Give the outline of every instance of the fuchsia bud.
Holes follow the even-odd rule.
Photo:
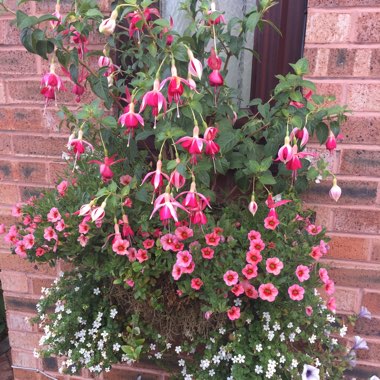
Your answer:
[[[55,29],[62,21],[62,16],[60,12],[60,6],[59,2],[57,2],[55,8],[55,12],[52,13],[52,16],[56,17],[59,20],[51,20],[50,23],[52,28]]]
[[[112,65],[112,61],[109,57],[105,56],[100,56],[98,60],[98,65],[100,68],[105,67],[110,67]]]
[[[285,137],[284,144],[279,150],[278,153],[278,160],[279,160],[285,164],[289,162],[293,157],[292,147],[291,147],[290,143],[290,139],[288,135]]]
[[[219,70],[213,70],[211,74],[209,76],[209,82],[210,86],[214,87],[218,87],[223,86],[224,82],[224,79]]]
[[[105,214],[106,201],[105,201],[100,205],[102,206],[96,207],[94,208],[91,213],[91,218],[93,222],[100,221],[104,218]]]
[[[170,178],[170,184],[174,186],[177,190],[177,191],[185,185],[186,181],[186,180],[176,169],[171,173]],[[176,159],[177,165],[181,163],[180,159],[178,158]]]
[[[334,177],[333,181],[333,185],[331,189],[330,190],[329,194],[332,199],[336,202],[338,202],[338,201],[341,196],[342,192],[341,188],[337,185],[337,179]]]
[[[219,15],[214,21],[211,17],[208,21],[209,25],[217,25],[221,23],[226,23],[225,19],[223,15]],[[216,13],[216,6],[215,1],[212,1],[210,6],[210,10],[208,11],[208,15],[212,15],[215,11]]]
[[[113,34],[115,30],[116,26],[116,20],[118,16],[118,12],[116,8],[111,14],[110,18],[106,19],[104,19],[101,23],[99,27],[99,32],[104,35],[109,36]]]
[[[258,209],[258,206],[256,202],[255,201],[255,196],[256,195],[252,194],[251,201],[249,204],[248,209],[254,217]]]
[[[292,140],[295,138],[299,140],[301,140],[301,147],[305,146],[307,143],[309,139],[309,133],[306,127],[305,127],[302,129],[294,128],[290,135],[290,139]]]
[[[216,54],[216,52],[214,48],[212,48],[211,51],[210,56],[208,59],[208,66],[209,66],[211,70],[220,70],[222,65],[222,61],[220,57]]]
[[[330,131],[329,136],[326,142],[326,150],[327,148],[330,152],[331,153],[336,149],[337,145],[337,144],[335,136],[332,131]]]
[[[191,75],[198,78],[200,81],[202,76],[203,67],[202,63],[197,59],[194,56],[193,52],[189,49],[187,51],[190,62],[189,63],[188,70]]]

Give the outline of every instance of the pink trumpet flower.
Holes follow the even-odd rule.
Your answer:
[[[201,79],[203,70],[203,66],[201,62],[197,59],[194,56],[193,52],[189,49],[187,51],[189,59],[189,62],[188,71],[192,76],[197,77],[200,81]]]
[[[285,164],[289,162],[292,158],[293,157],[292,148],[290,144],[290,138],[287,134],[286,138],[285,136],[284,145],[279,149],[278,154],[278,158],[276,158]]]
[[[168,175],[164,173],[162,173],[162,161],[158,159],[157,163],[156,170],[147,174],[144,178],[142,182],[143,185],[149,177],[153,177],[151,179],[152,186],[153,185],[155,190],[159,189],[158,188],[163,186],[163,179],[164,177],[167,181],[171,181]]]
[[[196,124],[193,129],[193,136],[191,137],[187,136],[183,137],[176,142],[176,144],[181,144],[182,147],[192,155],[200,154],[202,153],[203,145],[205,141],[204,139],[199,137],[199,128]]]
[[[153,90],[146,93],[143,97],[142,102],[139,113],[141,113],[145,110],[146,106],[152,107],[152,113],[155,118],[154,129],[156,128],[156,123],[157,117],[163,107],[165,113],[167,109],[167,104],[166,100],[164,96],[160,91],[160,83],[159,79],[155,79],[154,83]]]
[[[83,133],[81,129],[78,133],[78,135],[77,139],[70,139],[68,144],[68,148],[73,150],[76,159],[79,159],[81,155],[85,153],[87,147],[88,148],[89,148],[92,153],[94,151],[94,147],[88,142],[84,140],[83,139]]]
[[[182,203],[184,206],[190,209],[197,209],[199,206],[199,200],[201,200],[205,202],[206,206],[211,207],[208,200],[205,196],[201,194],[196,191],[196,184],[194,180],[191,184],[190,190],[185,192],[180,193],[176,198],[186,194],[186,196]]]
[[[292,140],[295,138],[299,140],[301,140],[301,142],[300,146],[302,147],[306,145],[309,139],[309,133],[306,127],[305,127],[302,129],[294,128],[290,135],[290,139]]]
[[[337,145],[336,137],[332,131],[330,131],[329,134],[328,138],[326,142],[326,150],[327,148],[330,152],[331,153],[336,149]]]
[[[336,202],[338,202],[339,198],[340,198],[342,193],[342,189],[337,185],[337,180],[334,176],[333,183],[333,185],[329,192],[329,196]]]
[[[258,206],[255,200],[255,196],[256,195],[252,194],[251,199],[251,201],[248,206],[248,209],[253,216],[255,216],[256,213],[258,209]]]
[[[99,165],[100,167],[100,172],[103,182],[106,183],[113,179],[114,174],[111,169],[111,166],[120,162],[125,161],[122,159],[115,161],[116,154],[111,157],[105,157],[103,162],[96,160],[92,160],[88,162],[90,163],[94,163]]]
[[[160,219],[162,221],[167,221],[173,218],[175,222],[178,222],[177,208],[184,210],[187,214],[189,211],[177,201],[174,198],[170,193],[170,189],[171,188],[167,187],[166,192],[157,197],[154,203],[154,208],[150,218],[151,219],[156,212],[159,211]]]

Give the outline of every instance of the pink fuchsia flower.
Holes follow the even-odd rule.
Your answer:
[[[154,82],[153,90],[146,93],[143,97],[142,102],[139,113],[142,113],[145,109],[148,106],[152,107],[152,113],[155,119],[154,124],[154,130],[156,127],[157,117],[163,107],[165,114],[167,109],[167,104],[166,100],[164,96],[160,91],[160,87],[161,87],[159,79],[156,78]]]
[[[104,35],[109,36],[113,34],[115,30],[116,26],[116,21],[118,17],[118,10],[116,9],[110,14],[112,15],[108,18],[103,20],[100,25],[99,28],[99,32]]]
[[[231,292],[237,297],[238,297],[244,293],[244,288],[242,284],[236,284],[232,287]]]
[[[227,286],[232,286],[238,283],[239,277],[237,272],[230,270],[228,270],[224,275],[223,277],[224,281],[225,282]]]
[[[82,234],[78,237],[77,241],[81,244],[80,245],[83,247],[84,247],[88,244],[89,238],[86,236]]]
[[[213,233],[205,235],[206,244],[210,246],[218,246],[221,239],[221,237],[217,234],[214,231]]]
[[[255,200],[255,196],[253,193],[251,197],[251,202],[249,203],[248,208],[249,211],[254,217],[257,212],[258,208],[258,206]]]
[[[149,177],[153,177],[151,179],[151,183],[153,186],[155,190],[163,186],[163,181],[164,177],[167,181],[170,181],[169,176],[166,174],[162,172],[162,160],[158,159],[156,167],[156,170],[152,172],[149,172],[144,178],[142,182],[143,185]]]
[[[207,62],[210,69],[213,70],[220,70],[222,65],[222,60],[216,53],[215,49],[213,48],[211,48],[210,57],[209,57]]]
[[[258,273],[258,269],[256,265],[248,264],[243,268],[242,272],[246,279],[251,279],[257,277]]]
[[[172,271],[172,276],[175,281],[178,281],[182,275],[183,273],[183,268],[176,264],[174,264]]]
[[[170,219],[174,219],[178,223],[177,207],[181,209],[187,213],[189,213],[189,211],[171,196],[168,187],[166,192],[158,197],[157,198],[154,203],[154,208],[150,217],[150,220],[156,212],[159,211],[160,219],[162,221],[166,221]]]
[[[335,292],[335,284],[333,280],[330,279],[326,281],[324,288],[325,292],[329,295],[333,295]]]
[[[248,251],[246,254],[246,259],[247,263],[254,265],[256,265],[262,261],[262,254],[261,256],[260,252],[254,251]]]
[[[49,100],[56,100],[56,92],[61,91],[65,91],[66,89],[64,86],[62,79],[55,73],[55,67],[53,63],[50,68],[50,72],[45,74],[44,75],[41,81],[41,89],[40,93],[45,97],[46,101],[46,107],[47,105]]]
[[[22,216],[22,204],[18,203],[17,204],[13,206],[11,211],[11,215],[15,217],[19,217]]]
[[[154,8],[150,8],[146,7],[143,11],[144,18],[139,11],[135,11],[131,13],[128,14],[127,17],[129,21],[130,26],[129,27],[129,35],[131,39],[136,31],[141,30],[149,25],[146,23],[151,20],[152,15],[154,15],[159,18],[161,17],[158,9]]]
[[[60,184],[57,185],[57,190],[60,196],[64,197],[68,188],[68,182],[64,180],[65,181],[61,181]]]
[[[22,258],[26,258],[27,256],[26,248],[25,244],[23,240],[21,240],[16,243],[16,245],[15,252],[18,256]]]
[[[104,201],[99,207],[95,207],[91,212],[91,218],[93,222],[100,221],[104,218],[105,214],[106,201]]]
[[[63,219],[60,220],[56,223],[54,227],[55,227],[55,228],[58,232],[62,232],[66,227],[65,223]]]
[[[275,230],[276,228],[280,223],[278,219],[274,216],[269,216],[264,219],[264,227],[269,230]]]
[[[246,296],[249,298],[253,299],[257,299],[259,296],[258,292],[257,291],[254,286],[248,283],[246,284],[243,283],[244,291]]]
[[[328,271],[324,268],[320,268],[319,271],[319,276],[322,282],[325,284],[330,280],[329,278]]]
[[[124,214],[121,221],[119,221],[119,224],[122,226],[121,233],[124,238],[129,238],[132,236],[134,236],[134,232],[132,228],[130,227],[129,223],[128,216]]]
[[[291,160],[293,156],[293,150],[290,144],[290,140],[289,136],[286,136],[284,141],[284,145],[279,149],[278,153],[278,157],[277,159],[285,164]]]
[[[177,259],[176,263],[179,267],[183,268],[187,268],[192,262],[192,255],[188,252],[190,251],[181,251],[176,254]]]
[[[337,311],[336,310],[336,301],[335,297],[331,297],[328,301],[326,307],[327,305],[328,310],[332,311],[333,312]]]
[[[223,86],[224,82],[224,79],[222,75],[219,70],[213,70],[209,76],[209,83],[211,87],[218,87]]]
[[[295,284],[288,288],[288,293],[290,298],[295,301],[301,301],[304,297],[305,289],[302,287],[296,284]]]
[[[48,227],[44,229],[44,237],[47,241],[56,240],[57,240],[57,235],[55,231],[52,227]]]
[[[183,206],[184,206],[190,209],[196,209],[199,207],[200,201],[201,201],[205,202],[207,206],[211,208],[211,207],[207,198],[203,195],[202,194],[197,192],[196,185],[195,181],[193,180],[190,187],[190,189],[191,190],[180,193],[176,198],[180,197],[186,194],[186,196],[182,202]]]
[[[148,260],[149,259],[147,250],[143,249],[140,249],[137,251],[136,258],[140,264],[141,263]]]
[[[110,67],[113,63],[112,64],[112,59],[106,56],[100,56],[98,60],[98,64],[99,68],[106,67]]]
[[[189,49],[188,48],[187,52],[189,59],[188,71],[192,76],[197,77],[200,81],[201,79],[203,70],[203,66],[201,62],[197,59],[194,56],[193,52]]]
[[[193,230],[185,226],[181,226],[183,227],[178,227],[175,231],[175,233],[176,237],[180,240],[186,240],[193,236]]]
[[[24,236],[23,241],[26,249],[30,249],[34,246],[35,242],[35,238],[33,234],[29,234]]]
[[[120,237],[117,237],[114,241],[112,245],[112,250],[118,255],[119,255],[123,256],[128,254],[128,248],[130,244],[128,240],[124,240]]]
[[[197,225],[203,225],[207,224],[208,220],[206,215],[204,212],[205,208],[209,205],[208,200],[206,204],[206,202],[200,199],[199,202],[198,207],[191,210],[190,219],[191,223]]]
[[[171,68],[171,72],[172,76],[167,78],[161,82],[160,89],[160,90],[164,87],[167,82],[169,82],[168,89],[168,99],[171,104],[174,99],[174,101],[177,105],[177,112],[178,110],[178,105],[181,101],[181,97],[184,91],[183,83],[189,87],[191,87],[189,82],[185,79],[178,76],[178,72],[176,67],[174,63]],[[179,116],[179,112],[178,115],[176,116]]]
[[[203,282],[200,278],[195,278],[191,280],[191,288],[198,291],[202,287],[204,283]]]
[[[94,163],[98,165],[99,165],[100,174],[103,182],[106,183],[112,180],[114,174],[111,169],[111,165],[112,166],[125,160],[121,159],[122,160],[115,160],[116,154],[111,157],[105,157],[103,162],[102,162],[98,160],[92,160],[88,162],[90,163]]]
[[[310,271],[308,267],[303,265],[298,265],[296,269],[296,273],[295,271],[297,277],[300,282],[303,282],[309,279],[310,277]]]
[[[135,112],[135,106],[133,102],[131,102],[125,109],[123,114],[119,117],[118,121],[122,126],[126,128],[126,132],[130,134],[132,131],[132,134],[137,127],[138,129],[139,123],[143,128],[144,126],[144,120],[140,114]]]
[[[209,247],[206,247],[201,249],[202,256],[204,259],[211,260],[214,256],[214,250]]]
[[[178,242],[178,238],[175,235],[171,234],[165,234],[167,235],[163,235],[160,239],[161,244],[164,251],[169,251],[174,249],[174,245]]]
[[[331,154],[335,149],[336,149],[337,145],[336,137],[332,131],[330,131],[329,134],[328,138],[326,142],[326,149],[330,151]]]
[[[177,191],[185,185],[186,181],[185,177],[177,170],[178,166],[181,162],[181,161],[178,157],[176,160],[177,166],[175,170],[171,173],[169,181],[171,185],[173,185],[176,189]]]
[[[299,140],[301,140],[300,146],[302,147],[306,145],[309,139],[309,133],[306,127],[305,127],[302,129],[294,128],[290,135],[290,140],[292,140],[295,138]]]
[[[199,128],[196,124],[193,129],[193,135],[192,137],[186,136],[179,139],[176,143],[176,144],[180,144],[186,151],[192,155],[197,155],[202,153],[203,147],[205,141],[204,139],[199,137]]]
[[[156,242],[152,239],[145,239],[147,240],[143,241],[143,245],[145,249],[149,249],[153,247],[154,247],[155,243]]]
[[[319,246],[315,246],[313,247],[312,248],[312,253],[311,251],[310,256],[314,258],[317,261],[324,255],[322,254]]]
[[[265,243],[260,239],[250,240],[250,250],[260,252],[264,250],[265,248]]]
[[[72,149],[76,159],[80,159],[81,155],[85,153],[87,148],[90,152],[94,152],[94,147],[88,142],[84,140],[83,139],[83,132],[81,129],[78,133],[78,137],[76,139],[74,138],[70,138],[68,143],[68,147],[70,150]]]
[[[258,290],[259,294],[259,296],[262,300],[270,302],[274,302],[278,294],[278,289],[271,283],[267,283],[265,284],[261,284]]]
[[[333,183],[333,185],[329,192],[329,194],[330,198],[334,200],[336,202],[338,202],[339,198],[340,198],[342,193],[342,189],[337,185],[337,180],[334,176]]]
[[[270,258],[266,260],[266,271],[271,274],[276,275],[276,276],[279,275],[284,266],[284,264],[276,257],[274,258]]]
[[[314,236],[317,235],[322,232],[322,226],[317,226],[313,224],[309,224],[306,228],[306,230],[309,234]]]
[[[217,12],[216,11],[216,6],[215,1],[212,1],[210,6],[210,10],[207,12],[210,17],[208,21],[209,25],[217,25],[221,23],[226,23],[224,16],[225,15],[218,15],[214,20],[214,17],[212,17],[213,13]]]
[[[214,127],[207,127],[206,130],[204,134],[204,138],[206,145],[205,154],[213,157],[220,152],[220,146],[214,141],[219,131],[218,128]]]
[[[298,170],[302,168],[302,164],[301,159],[306,157],[308,156],[312,156],[314,157],[318,154],[313,153],[303,152],[298,152],[298,146],[295,144],[292,149],[292,157],[286,164],[286,168],[289,170],[293,171],[294,177],[295,177]]]
[[[47,215],[47,220],[50,222],[54,223],[58,221],[62,218],[60,213],[59,213],[58,209],[54,207],[54,208],[51,209]]]
[[[239,307],[234,306],[228,310],[227,313],[228,317],[231,321],[239,319],[241,314],[240,309]]]
[[[310,306],[308,306],[305,308],[305,312],[307,316],[311,316],[313,313],[313,308]]]
[[[247,236],[250,242],[251,241],[261,239],[261,235],[260,232],[253,230],[251,230],[248,234]]]

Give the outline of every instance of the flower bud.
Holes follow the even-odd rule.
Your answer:
[[[254,217],[258,209],[258,206],[256,202],[255,201],[255,196],[256,195],[252,194],[251,201],[249,204],[248,209]]]
[[[115,9],[112,13],[110,18],[103,20],[99,27],[99,32],[107,36],[109,36],[113,34],[115,30],[116,26],[116,20],[118,16],[118,11]]]
[[[335,177],[333,180],[333,185],[331,189],[330,190],[329,194],[332,199],[336,202],[338,201],[341,196],[342,192],[341,188],[337,185],[337,180]]]

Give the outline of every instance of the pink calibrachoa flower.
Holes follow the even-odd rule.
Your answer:
[[[94,160],[89,161],[89,163],[94,163],[98,165],[99,165],[100,174],[103,182],[106,183],[112,180],[114,174],[111,169],[111,165],[112,166],[125,160],[124,159],[116,160],[115,161],[116,154],[111,157],[104,157],[104,161]]]
[[[260,252],[254,251],[248,251],[246,254],[246,259],[247,263],[254,265],[256,265],[262,261],[262,254],[261,256]]]
[[[335,292],[335,284],[333,280],[330,279],[326,281],[324,288],[325,292],[329,295],[333,295]]]
[[[44,248],[40,247],[39,246],[36,250],[36,255],[37,257],[41,257],[47,252]]]
[[[58,221],[62,218],[60,212],[59,214],[59,210],[57,208],[53,207],[49,212],[47,215],[47,220],[50,222],[54,223]]]
[[[267,283],[265,284],[261,284],[258,290],[259,296],[262,300],[270,302],[274,302],[278,294],[278,289],[271,283]]]
[[[215,247],[219,245],[221,238],[219,235],[214,232],[213,233],[205,235],[206,244],[210,246],[215,246]]]
[[[301,140],[300,146],[302,147],[306,145],[309,139],[309,133],[306,127],[305,127],[302,129],[294,128],[290,135],[290,140],[292,140],[295,138],[299,140]]]
[[[17,227],[14,225],[12,225],[9,229],[8,233],[5,235],[4,240],[5,242],[13,244],[16,244],[18,240],[19,235],[18,232]]]
[[[317,235],[322,232],[322,226],[317,226],[313,224],[309,224],[306,228],[306,230],[309,234],[314,236]]]
[[[87,244],[89,240],[90,239],[86,236],[82,234],[78,237],[77,241],[81,244],[80,245],[83,247],[85,247]]]
[[[302,287],[296,284],[295,284],[288,288],[288,293],[290,298],[295,301],[301,301],[304,297],[305,289]]]
[[[280,223],[277,217],[275,216],[271,215],[273,216],[269,216],[264,219],[264,227],[269,230],[275,230],[276,228]]]
[[[178,242],[178,240],[176,236],[172,234],[165,234],[167,235],[163,235],[160,239],[161,244],[164,251],[169,251],[174,249],[174,245]]]
[[[149,177],[153,177],[151,179],[151,183],[153,186],[155,190],[157,190],[161,187],[163,186],[163,181],[164,177],[167,181],[171,181],[168,175],[162,172],[162,161],[160,158],[157,162],[156,166],[156,170],[148,173],[144,178],[142,182],[143,185]]]
[[[327,305],[328,310],[333,311],[331,312],[336,312],[336,301],[335,297],[331,297],[328,301],[326,307]]]
[[[183,227],[178,227],[175,231],[175,233],[176,237],[180,240],[186,240],[193,236],[193,230],[185,226],[181,226]]]
[[[32,221],[31,218],[31,216],[30,215],[26,215],[23,220],[23,224],[26,226],[30,225]]]
[[[18,203],[12,207],[11,215],[15,217],[19,217],[22,216],[22,205],[19,203]]]
[[[334,200],[336,203],[340,198],[342,193],[342,189],[337,185],[337,179],[334,177],[333,181],[333,185],[329,192],[329,194],[330,198]]]
[[[156,242],[152,239],[145,239],[147,240],[143,241],[143,245],[145,249],[149,249],[153,247],[154,247],[155,243]]]
[[[136,260],[137,253],[137,249],[133,247],[129,247],[128,250],[127,255],[130,262],[135,262]]]
[[[194,56],[193,52],[189,49],[187,49],[187,53],[189,58],[188,72],[193,76],[199,78],[197,79],[201,80],[203,70],[203,66],[201,62],[197,59]]]
[[[61,181],[60,184],[58,184],[56,188],[60,196],[64,197],[69,186],[68,181],[63,180],[65,181]]]
[[[54,227],[58,232],[62,232],[66,227],[65,223],[63,219],[60,220],[56,223]]]
[[[293,152],[292,148],[290,144],[290,138],[288,135],[285,137],[284,144],[279,150],[278,153],[278,157],[277,159],[285,164],[289,162],[292,158],[293,156]]]
[[[330,249],[329,245],[323,240],[320,240],[320,244],[319,246],[320,250],[323,255],[327,254],[329,249]]]
[[[258,273],[258,269],[256,265],[248,264],[243,268],[242,273],[245,277],[245,278],[249,280],[250,279],[257,277]]]
[[[241,314],[240,309],[239,307],[234,306],[228,310],[227,313],[228,317],[231,321],[239,319]]]
[[[128,254],[128,249],[130,244],[128,240],[123,240],[119,235],[114,241],[112,245],[112,250],[118,255],[123,255],[123,256]]]
[[[177,259],[176,264],[177,265],[182,268],[187,268],[192,262],[192,255],[188,252],[190,251],[181,251],[176,254]]]
[[[47,241],[56,240],[57,240],[57,235],[55,231],[52,227],[48,227],[44,229],[44,237]]]
[[[250,240],[250,250],[260,252],[264,250],[265,248],[265,243],[260,239]]]
[[[150,217],[150,220],[156,212],[159,211],[160,219],[162,221],[167,221],[173,219],[178,223],[177,207],[181,209],[187,213],[189,213],[189,211],[177,201],[173,197],[170,193],[169,187],[167,187],[166,192],[157,197],[154,203],[154,208]]]
[[[15,253],[22,258],[26,258],[27,256],[26,248],[25,243],[23,240],[21,240],[16,243]]]
[[[214,250],[209,247],[206,247],[201,249],[202,255],[203,258],[209,260],[211,260],[214,256]]]
[[[243,284],[245,295],[249,298],[253,299],[257,299],[259,296],[259,295],[255,287],[247,282],[248,283],[244,283],[243,281],[242,285]]]
[[[136,258],[140,264],[141,263],[148,260],[149,259],[147,250],[143,249],[140,249],[137,251]]]
[[[260,232],[253,230],[251,230],[248,234],[247,236],[250,242],[251,241],[261,239],[261,235]]]
[[[231,292],[237,297],[238,297],[244,293],[244,288],[242,284],[236,284],[232,287]]]
[[[311,306],[307,306],[305,309],[305,311],[306,315],[311,316],[313,313],[313,308]]]
[[[79,233],[83,234],[87,234],[90,230],[90,229],[89,225],[84,221],[86,220],[88,219],[86,217],[83,222],[82,220],[82,222],[78,225],[78,229]]]
[[[282,262],[276,257],[274,258],[270,258],[266,260],[266,271],[271,274],[276,275],[276,276],[279,275],[284,266],[283,262]]]
[[[195,264],[193,260],[189,265],[190,266],[184,267],[182,268],[183,272],[184,273],[189,274],[193,273],[195,269]]]
[[[319,271],[319,276],[322,282],[325,284],[330,280],[328,273],[328,271],[324,268],[320,268]]]
[[[160,81],[157,77],[154,82],[153,90],[146,93],[143,97],[142,102],[139,113],[142,113],[145,109],[148,106],[152,107],[152,113],[155,119],[154,124],[154,130],[156,127],[157,117],[163,107],[165,114],[167,109],[167,104],[166,100],[164,96],[160,91],[161,86]]]
[[[126,279],[128,280],[125,280],[125,282],[128,286],[133,288],[135,284],[136,283],[132,280],[130,279]]]
[[[211,317],[213,313],[212,311],[209,311],[205,312],[204,316],[206,320],[209,320]]]
[[[35,242],[35,238],[33,234],[29,234],[24,236],[23,241],[26,249],[30,249],[34,246]]]
[[[300,282],[303,282],[309,279],[310,277],[310,271],[308,267],[303,265],[298,265],[296,269],[296,273],[295,271],[297,277]]]
[[[124,175],[120,177],[120,183],[124,186],[126,186],[130,184],[132,180],[132,177],[129,175]]]
[[[234,271],[230,270],[228,270],[224,275],[223,277],[224,281],[225,282],[227,286],[232,286],[238,283],[239,277],[238,273]]]
[[[204,283],[203,282],[200,278],[195,278],[191,280],[191,286],[193,289],[198,291],[202,287]]]
[[[312,253],[311,251],[310,256],[314,258],[317,261],[324,255],[322,254],[319,246],[315,246],[313,247],[312,248]]]
[[[182,275],[183,273],[183,268],[176,264],[174,264],[172,271],[172,276],[175,281],[178,281]]]

